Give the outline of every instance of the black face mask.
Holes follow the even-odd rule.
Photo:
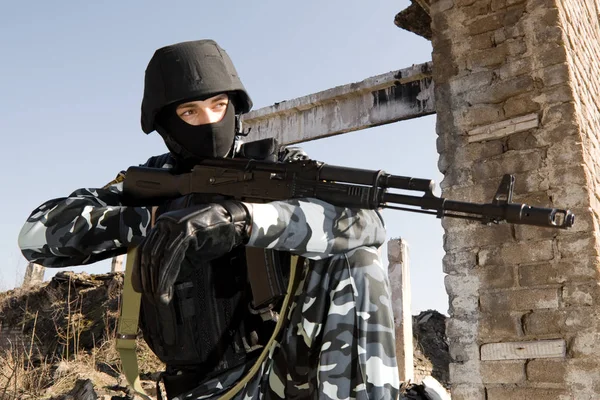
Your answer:
[[[232,149],[236,134],[235,129],[235,111],[234,106],[230,100],[225,114],[219,122],[194,126],[187,123],[178,116],[175,111],[175,107],[170,107],[159,115],[160,128],[159,132],[163,137],[168,147],[175,156],[183,160],[188,160],[192,158],[202,159],[216,157],[226,157]],[[174,141],[176,145],[169,142]]]

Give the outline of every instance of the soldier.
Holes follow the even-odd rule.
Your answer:
[[[379,259],[377,249],[385,241],[385,229],[378,211],[342,208],[311,198],[255,204],[197,194],[180,197],[155,208],[124,206],[123,190],[124,171],[114,181],[100,189],[79,189],[67,197],[50,200],[33,211],[19,234],[19,244],[26,259],[52,268],[87,264],[125,253],[129,246],[139,246],[133,274],[133,287],[142,294],[141,327],[145,340],[167,367],[161,379],[169,399],[219,399],[256,364],[258,370],[232,398],[239,399],[351,399],[394,399],[399,394],[393,323],[387,274]],[[188,171],[197,160],[209,157],[248,157],[282,163],[307,157],[299,148],[278,148],[273,140],[242,144],[240,116],[253,106],[227,53],[211,39],[174,44],[157,50],[147,66],[141,122],[144,133],[158,131],[170,152],[150,158],[144,166],[170,169],[174,172]],[[281,255],[280,268],[287,272],[291,253],[305,258],[286,324],[260,364],[256,360],[273,331],[274,322],[261,317],[254,307],[248,284],[245,253],[247,247],[270,249]]]

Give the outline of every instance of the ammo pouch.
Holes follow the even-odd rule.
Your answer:
[[[248,312],[248,304],[252,299],[248,288],[243,247],[240,246],[225,256],[207,263],[195,259],[193,252],[188,252],[181,266],[181,272],[174,286],[173,300],[167,305],[154,304],[149,297],[143,296],[140,323],[146,341],[158,357],[168,365],[189,366],[193,365],[200,373],[226,369],[245,361],[247,352],[252,347],[248,340],[258,341],[256,331],[261,329],[262,321],[254,315]]]
[[[271,316],[272,309],[285,294],[287,280],[289,279],[290,259],[290,253],[258,248],[246,247],[246,255],[249,281],[252,292],[252,301],[251,306],[254,311],[259,313],[264,320]]]

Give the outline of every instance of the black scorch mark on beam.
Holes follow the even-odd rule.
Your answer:
[[[403,102],[417,106],[420,100],[416,98],[422,92],[422,81],[414,81],[403,84],[397,83],[396,85],[383,89],[372,92],[374,103],[374,105],[379,106],[388,103],[394,103]]]

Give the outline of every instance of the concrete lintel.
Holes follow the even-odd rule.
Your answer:
[[[360,82],[349,84],[279,103],[250,112],[244,118],[244,126],[251,129],[249,140],[257,140],[269,137],[275,137],[283,144],[292,144],[321,138],[435,113],[432,79],[431,75],[432,63],[428,62],[400,70],[368,78]]]

